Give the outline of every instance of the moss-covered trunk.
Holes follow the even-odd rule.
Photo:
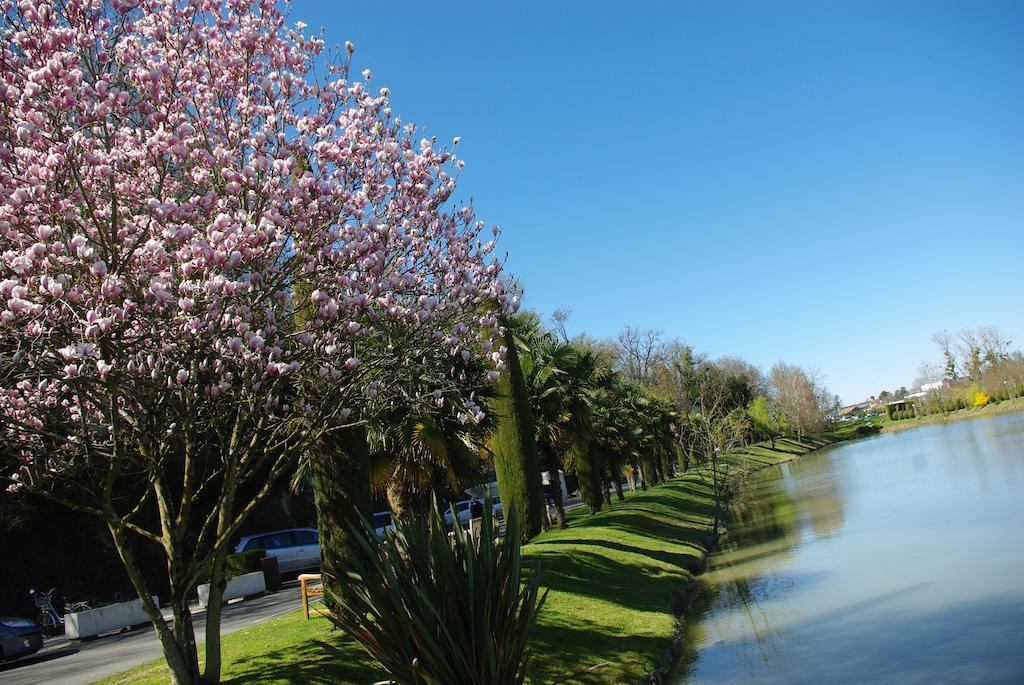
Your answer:
[[[613,486],[615,490],[618,501],[624,501],[624,495],[621,481],[622,477],[621,472],[613,468],[611,472]]]
[[[673,476],[673,470],[672,466],[675,455],[674,451],[664,447],[660,449],[660,459],[662,470],[662,474],[663,480],[667,480]]]
[[[369,517],[371,504],[369,481],[369,452],[365,427],[353,426],[338,431],[322,442],[319,449],[310,457],[311,471],[315,500],[322,560],[321,569],[328,587],[344,577],[347,561],[355,548],[350,528],[362,516]]]
[[[505,516],[515,515],[518,521],[522,540],[526,541],[541,532],[544,504],[532,411],[513,336],[507,325],[504,337],[507,370],[501,375],[492,405],[498,423],[493,440],[494,465]]]
[[[645,485],[657,485],[659,482],[656,466],[656,459],[649,453],[640,459],[640,463],[643,479],[645,481]]]
[[[591,513],[597,513],[603,505],[604,467],[599,453],[588,440],[580,440],[574,442],[571,451],[579,482],[579,486],[582,499],[588,506]]]

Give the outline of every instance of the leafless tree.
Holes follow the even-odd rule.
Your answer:
[[[664,360],[664,346],[661,339],[663,331],[652,329],[641,330],[627,325],[616,337],[615,344],[618,349],[621,369],[625,376],[644,386],[650,386],[653,380],[653,373],[656,366]]]
[[[919,388],[927,384],[933,383],[943,379],[945,376],[942,368],[937,364],[925,362],[919,367],[918,375],[913,384],[914,388]]]
[[[946,380],[955,381],[962,377],[976,382],[981,378],[986,369],[991,369],[1009,357],[1011,342],[996,326],[981,326],[974,328],[962,328],[954,335],[944,331],[934,334],[931,338],[939,348],[943,358],[943,371]]]
[[[795,365],[780,362],[771,369],[770,376],[777,405],[787,418],[791,429],[797,432],[798,439],[802,439],[803,435],[819,433],[824,427],[826,409],[829,395],[817,379],[815,374]]]
[[[980,377],[983,364],[981,348],[981,338],[977,329],[969,328],[962,328],[957,333],[957,341],[956,349],[959,360],[960,367],[971,380],[976,380]]]
[[[566,323],[571,317],[573,312],[571,308],[566,307],[564,308],[556,308],[550,317],[554,331],[563,341],[568,342],[569,340],[566,328]]]
[[[1011,340],[1005,336],[994,326],[984,326],[977,329],[978,342],[983,363],[989,366],[993,366],[1008,358],[1010,353]]]

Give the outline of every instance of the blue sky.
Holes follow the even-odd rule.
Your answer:
[[[1024,3],[988,1],[668,2],[424,3],[295,1],[291,18],[325,29],[328,44],[354,41],[356,67],[373,69],[375,84],[391,86],[396,111],[440,138],[462,136],[460,196],[473,198],[482,219],[502,225],[502,246],[527,290],[525,304],[546,314],[561,306],[573,309],[570,331],[610,337],[625,324],[660,329],[714,355],[739,355],[765,368],[781,359],[819,369],[830,388],[848,402],[914,381],[920,362],[937,356],[929,337],[936,330],[996,324],[1021,347],[1024,338]]]

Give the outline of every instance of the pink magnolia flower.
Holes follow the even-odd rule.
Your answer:
[[[110,364],[101,359],[96,361],[97,370],[101,379],[106,379],[109,373],[113,368],[113,364]]]

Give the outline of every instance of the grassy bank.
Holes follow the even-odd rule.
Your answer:
[[[704,567],[714,502],[707,472],[695,468],[683,476],[643,492],[628,493],[626,499],[592,517],[579,508],[570,512],[568,529],[545,532],[524,548],[524,557],[543,564],[545,583],[551,590],[532,641],[534,656],[532,666],[537,682],[551,682],[591,666],[598,669],[572,677],[568,682],[593,684],[638,683],[663,664],[676,631],[675,619],[694,575]],[[383,678],[370,659],[323,618],[305,621],[298,611],[224,637],[224,682],[234,685],[264,683],[303,683],[366,684]],[[736,455],[750,468],[765,467],[796,458],[826,442],[779,439],[774,449],[765,443],[746,448]],[[164,683],[168,678],[161,660],[106,679],[102,683]],[[346,651],[343,661],[326,654],[313,640],[329,641]]]
[[[894,432],[925,425],[945,423],[953,421],[999,415],[1024,411],[1024,398],[1015,398],[996,403],[989,404],[983,407],[963,409],[947,413],[934,414],[922,417],[892,421],[886,417],[882,424],[882,432]]]

